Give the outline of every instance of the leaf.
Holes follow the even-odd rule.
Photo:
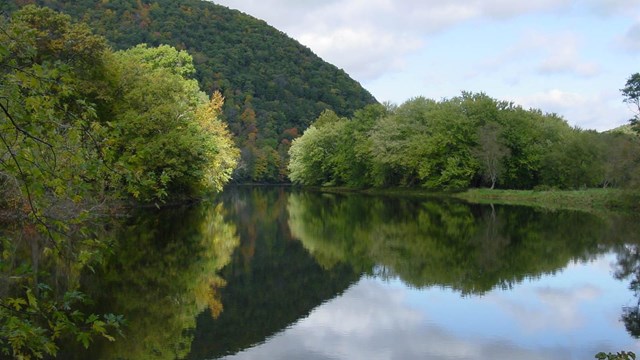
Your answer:
[[[91,341],[90,334],[85,332],[82,332],[77,335],[76,340],[81,343],[84,347],[86,350],[89,346]]]
[[[105,323],[102,321],[98,321],[100,320],[96,321],[92,324],[92,328],[95,332],[99,334],[104,335],[106,334],[106,328],[104,327]]]
[[[38,309],[38,302],[36,297],[33,293],[31,289],[28,289],[26,293],[28,301],[29,306],[35,309]]]
[[[27,301],[22,298],[10,298],[8,299],[7,300],[7,306],[14,308],[16,311],[20,311],[22,309],[22,305],[27,305]]]
[[[3,44],[0,44],[0,60],[11,53],[10,52]]]
[[[93,314],[91,314],[87,319],[85,322],[85,324],[90,324],[95,322],[100,318],[97,315]]]

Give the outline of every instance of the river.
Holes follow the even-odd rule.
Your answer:
[[[111,228],[112,246],[102,265],[80,274],[80,288],[94,300],[92,311],[122,314],[127,320],[125,335],[114,342],[96,340],[86,352],[74,344],[61,348],[60,359],[512,359],[591,359],[598,351],[640,351],[640,320],[637,289],[640,281],[640,226],[637,221],[614,217],[602,217],[574,211],[548,211],[529,207],[473,205],[451,199],[317,193],[283,187],[230,187],[217,198],[193,206],[141,212]]]

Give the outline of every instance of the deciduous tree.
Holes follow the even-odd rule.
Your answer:
[[[631,106],[634,113],[634,117],[630,121],[634,129],[640,134],[640,73],[635,73],[630,76],[627,80],[625,87],[620,90],[624,97],[623,101]]]
[[[493,190],[500,175],[502,175],[504,158],[510,155],[510,149],[503,145],[500,138],[501,128],[497,123],[489,123],[478,128],[478,144],[474,152],[477,159],[480,164],[482,173],[485,179],[489,181],[491,186]]]

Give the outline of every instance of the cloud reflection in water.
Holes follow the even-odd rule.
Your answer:
[[[228,358],[235,359],[411,359],[419,358],[436,359],[557,359],[590,358],[606,344],[589,343],[590,339],[568,337],[552,340],[559,333],[568,332],[584,325],[582,303],[591,301],[602,294],[602,290],[590,285],[565,289],[543,286],[536,282],[523,284],[520,295],[531,296],[530,300],[513,301],[512,294],[502,291],[494,291],[483,297],[462,297],[445,289],[418,290],[407,288],[398,281],[385,282],[371,278],[363,278],[342,295],[314,310],[310,315],[263,343]],[[521,329],[511,332],[509,328],[497,330],[496,324],[490,324],[494,316],[499,323],[505,319]],[[467,326],[455,313],[463,307],[467,314],[476,312],[478,316],[467,319],[474,324]],[[485,322],[484,332],[481,322]]]

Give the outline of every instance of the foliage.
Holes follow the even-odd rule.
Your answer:
[[[0,178],[2,186],[1,215],[13,220],[20,230],[2,233],[2,278],[21,280],[9,282],[2,296],[2,320],[7,320],[1,331],[0,340],[3,353],[39,357],[56,352],[58,339],[73,335],[86,347],[97,334],[112,339],[111,330],[118,328],[121,319],[110,315],[85,315],[80,309],[84,300],[77,292],[77,277],[85,266],[92,268],[100,258],[106,244],[96,240],[86,224],[116,200],[137,200],[159,202],[219,190],[229,179],[237,160],[238,153],[227,129],[218,117],[223,98],[215,93],[210,103],[195,80],[187,78],[194,70],[190,55],[168,46],[152,48],[142,45],[128,51],[112,52],[103,37],[92,34],[87,25],[73,23],[69,17],[47,8],[27,6],[12,14],[11,19],[0,19]],[[55,286],[37,280],[42,276],[38,270],[40,258],[64,268],[68,278],[63,285]],[[32,261],[22,264],[18,261],[24,241],[31,242]],[[65,293],[75,297],[68,301]]]
[[[6,7],[10,12],[25,3],[35,3],[61,11],[89,24],[95,32],[106,37],[114,48],[124,50],[144,42],[153,47],[166,44],[193,54],[197,80],[207,94],[220,91],[226,100],[222,111],[230,130],[236,137],[236,144],[241,150],[240,164],[233,178],[237,181],[286,182],[287,152],[292,131],[302,131],[323,111],[329,109],[341,116],[352,116],[355,110],[376,102],[372,96],[342,70],[325,62],[305,47],[262,21],[208,1],[194,0],[125,0],[113,1],[13,0],[7,2]]]
[[[538,110],[525,110],[510,103],[497,101],[484,94],[464,92],[458,97],[436,101],[419,97],[408,101],[395,108],[382,111],[362,110],[369,115],[332,121],[330,126],[320,126],[328,117],[324,114],[299,138],[294,141],[290,150],[289,176],[293,182],[304,185],[332,185],[356,187],[405,186],[450,191],[484,186],[511,189],[530,189],[543,187],[565,189],[578,189],[596,187],[610,187],[627,188],[636,187],[640,178],[640,143],[635,136],[622,133],[600,133],[572,128],[561,118],[554,114],[544,114]]]
[[[339,177],[338,170],[335,165],[336,157],[340,142],[339,136],[345,125],[344,120],[339,118],[334,112],[327,110],[320,115],[317,120],[305,133],[308,135],[295,139],[292,144],[290,151],[290,166],[289,164],[290,177],[292,181],[311,185],[320,183],[331,184],[335,184]]]
[[[49,287],[48,282],[39,281],[38,264],[41,258],[56,262],[75,262],[68,271],[72,273],[78,268],[91,263],[97,247],[90,236],[78,242],[70,239],[71,233],[84,230],[77,228],[90,214],[85,210],[103,200],[95,191],[100,158],[100,148],[96,141],[103,131],[97,120],[97,108],[106,96],[105,66],[104,55],[108,50],[105,39],[92,34],[86,25],[71,23],[70,18],[45,8],[26,7],[8,19],[0,18],[0,176],[3,180],[3,193],[9,197],[1,203],[9,218],[22,227],[23,240],[17,231],[3,231],[1,278],[11,279],[4,288],[0,305],[0,352],[18,358],[40,358],[56,354],[59,340],[70,336],[87,347],[96,335],[113,340],[113,332],[119,329],[122,319],[114,315],[85,314],[80,309],[87,299],[72,286],[68,288]],[[31,262],[16,263],[17,254],[22,248],[20,241],[30,241]]]
[[[631,352],[621,351],[622,352],[610,353],[612,352],[607,353],[601,352],[595,355],[595,358],[601,360],[633,360],[637,359],[635,353]]]
[[[0,141],[2,145],[0,152],[0,173],[11,187],[19,208],[27,209],[30,216],[50,233],[64,231],[65,225],[62,221],[75,215],[74,210],[78,207],[92,187],[96,169],[99,165],[99,150],[92,141],[101,130],[97,124],[95,104],[103,95],[101,88],[104,83],[101,75],[104,65],[102,54],[106,51],[106,43],[102,38],[92,35],[86,26],[70,23],[69,17],[44,8],[28,7],[14,15],[10,23],[1,23],[0,44],[9,51],[0,58],[0,75],[2,85],[0,89]],[[59,209],[58,214],[52,214],[49,210],[56,205]],[[44,217],[48,217],[54,221],[43,222]]]
[[[117,188],[124,186],[127,192],[144,201],[163,200],[172,194],[197,195],[203,187],[219,191],[228,180],[237,160],[237,151],[232,144],[227,128],[217,117],[223,100],[219,93],[214,94],[210,102],[206,102],[206,96],[200,92],[195,81],[182,76],[193,72],[190,55],[167,46],[154,49],[141,44],[130,50],[116,52],[113,56],[112,72],[119,92],[115,93],[108,123],[110,136],[106,140],[107,150],[105,159],[116,171],[117,176],[113,185]]]
[[[22,296],[2,298],[0,300],[0,353],[7,356],[24,359],[36,358],[40,359],[49,356],[55,356],[59,349],[56,341],[64,337],[71,337],[87,349],[95,336],[101,336],[111,341],[115,341],[115,337],[109,334],[115,331],[122,334],[121,329],[123,318],[112,314],[101,315],[91,314],[85,314],[77,309],[78,305],[88,301],[85,295],[77,291],[69,291],[64,294],[63,299],[59,301],[53,298],[52,289],[44,284],[38,284],[35,289],[27,288]]]
[[[623,101],[633,107],[634,117],[630,121],[633,128],[636,132],[640,133],[640,73],[634,73],[628,78],[624,88],[620,90],[624,98]]]

